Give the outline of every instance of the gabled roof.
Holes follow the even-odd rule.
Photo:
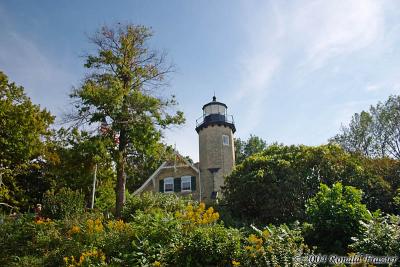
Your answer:
[[[192,164],[181,155],[179,153],[175,151],[174,154],[175,155],[173,159],[168,160],[164,161],[156,171],[143,183],[141,187],[136,190],[133,194],[135,195],[141,193],[147,186],[150,182],[153,182],[153,187],[155,182],[155,177],[164,169],[174,168],[185,167],[190,167],[197,173],[199,173],[199,170]]]

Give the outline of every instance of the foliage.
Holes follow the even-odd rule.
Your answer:
[[[398,213],[400,213],[400,188],[399,188],[396,190],[396,194],[393,199],[394,204]]]
[[[226,208],[236,221],[252,222],[262,224],[273,223],[277,224],[293,222],[297,220],[305,221],[305,202],[318,192],[320,182],[331,185],[338,181],[346,185],[354,186],[363,190],[364,194],[363,199],[369,209],[373,210],[380,209],[384,211],[393,211],[392,205],[393,191],[389,182],[384,180],[396,171],[391,162],[382,161],[376,162],[371,159],[366,159],[361,156],[349,154],[339,147],[334,145],[327,145],[316,147],[271,145],[261,153],[256,154],[248,158],[241,164],[237,165],[231,175],[226,178],[224,192],[224,204]]]
[[[122,213],[122,218],[127,221],[131,220],[137,211],[150,212],[156,210],[162,210],[166,212],[174,213],[178,211],[183,210],[188,205],[194,203],[191,198],[179,197],[174,194],[164,194],[149,192],[145,192],[140,195],[128,195],[127,200]]]
[[[362,223],[362,227],[363,231],[357,236],[353,238],[354,243],[350,247],[356,251],[367,254],[374,255],[397,255],[400,250],[400,217],[392,215],[384,215],[379,212],[373,214],[373,217],[370,221]]]
[[[108,212],[108,213],[113,211],[115,206],[115,181],[110,179],[104,179],[102,180],[98,179],[99,183],[98,183],[96,192],[95,205],[94,207],[99,210],[104,212]]]
[[[24,215],[16,218],[5,217],[0,228],[0,238],[5,241],[0,243],[0,265],[5,266],[54,266],[176,266],[254,266],[254,261],[262,264],[274,259],[279,262],[305,248],[298,230],[292,230],[285,226],[275,227],[270,225],[268,236],[264,230],[263,245],[265,252],[256,257],[251,257],[249,247],[255,245],[253,237],[246,238],[246,234],[237,229],[227,228],[218,222],[219,214],[211,207],[207,207],[202,203],[186,203],[182,206],[184,201],[178,198],[167,197],[165,199],[158,195],[148,194],[142,203],[135,199],[137,208],[128,222],[118,219],[106,219],[100,214],[86,212],[65,217],[59,220],[41,219],[35,222],[33,216]],[[155,205],[157,199],[163,200],[163,205]],[[145,208],[144,203],[149,203],[152,208]]]
[[[47,164],[47,175],[56,181],[56,189],[64,187],[68,187],[74,190],[81,190],[89,201],[89,195],[91,195],[92,189],[93,177],[96,164],[97,166],[97,179],[101,181],[107,180],[114,180],[114,173],[111,158],[107,149],[108,141],[98,136],[94,136],[88,132],[84,131],[80,131],[76,128],[68,129],[60,128],[54,135],[48,145],[57,159]]]
[[[247,158],[254,154],[261,152],[267,147],[267,143],[262,139],[259,137],[254,135],[250,135],[250,137],[246,140],[241,140],[240,138],[236,138],[234,141],[235,149],[235,160],[236,164],[240,164],[241,163]]]
[[[340,183],[335,183],[330,189],[326,184],[321,184],[319,192],[307,202],[307,207],[306,211],[309,221],[313,225],[307,234],[308,242],[317,246],[320,251],[327,252],[344,253],[351,242],[351,237],[361,233],[361,222],[369,220],[371,216],[365,205],[361,203],[362,195],[362,191],[350,186],[344,186]]]
[[[54,190],[48,191],[44,194],[43,201],[43,208],[42,212],[43,216],[54,219],[60,219],[74,215],[80,213],[84,212],[85,206],[84,195],[78,191],[74,191],[68,188],[62,188],[56,192]]]
[[[225,229],[222,225],[218,224],[210,227],[197,227],[187,234],[186,238],[182,239],[180,246],[177,250],[177,252],[173,254],[172,266],[229,266],[234,260],[239,258],[240,252],[240,242],[241,236],[239,231],[235,229]]]
[[[161,86],[166,75],[171,71],[171,67],[166,65],[164,56],[160,56],[155,52],[150,50],[147,43],[152,34],[148,28],[129,24],[125,25],[118,24],[115,28],[103,27],[90,39],[97,47],[96,53],[87,56],[85,67],[91,71],[80,87],[75,89],[71,95],[76,101],[77,113],[75,119],[80,122],[99,123],[107,124],[104,130],[104,136],[118,143],[108,147],[116,165],[117,176],[116,197],[116,213],[119,217],[125,202],[126,172],[127,164],[129,161],[131,166],[136,166],[136,162],[144,160],[157,153],[163,129],[170,125],[184,123],[183,112],[177,112],[173,115],[168,114],[167,108],[176,104],[175,99],[166,100],[154,96],[154,89]]]
[[[256,232],[255,234],[250,234],[245,241],[243,252],[239,262],[245,266],[302,266],[302,264],[295,259],[305,253],[311,253],[311,251],[304,243],[301,230],[298,224],[294,224],[292,228],[291,228],[284,224],[279,226],[269,225],[262,231],[255,228]]]
[[[400,96],[391,95],[384,103],[379,102],[376,106],[371,106],[369,110],[354,114],[351,121],[348,126],[343,126],[340,133],[333,137],[330,141],[339,144],[348,151],[360,153],[372,157],[392,157],[400,160]]]
[[[47,181],[42,182],[40,176],[36,175],[40,172],[41,164],[45,158],[46,150],[43,141],[43,139],[50,135],[49,126],[53,123],[54,117],[46,110],[37,105],[33,104],[30,99],[24,92],[24,88],[9,81],[6,75],[0,71],[0,202],[5,202],[11,205],[26,206],[30,195],[28,184],[33,175],[40,186],[41,185],[47,186]],[[35,196],[36,190],[33,194]]]
[[[165,144],[159,142],[153,146],[152,151],[147,151],[147,154],[139,154],[135,156],[131,156],[127,159],[128,161],[126,170],[127,176],[127,182],[126,186],[129,192],[133,192],[139,188],[143,184],[146,179],[148,179],[164,161],[170,158],[174,155],[172,147]]]

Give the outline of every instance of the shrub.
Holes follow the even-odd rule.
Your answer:
[[[96,192],[95,207],[97,209],[103,212],[111,212],[115,207],[115,182],[112,181],[114,180],[109,179],[101,182]]]
[[[400,216],[390,215],[383,215],[379,212],[376,212],[371,220],[365,223],[362,223],[362,227],[363,231],[357,236],[353,238],[354,242],[350,247],[358,252],[363,253],[374,255],[398,255],[400,248]]]
[[[30,242],[35,235],[35,231],[34,216],[27,214],[29,215],[22,215],[17,218],[10,217],[8,216],[4,217],[0,229],[0,266],[7,266],[17,262],[26,256],[34,255],[34,250]],[[26,261],[31,260],[35,260],[31,258],[29,259],[25,259]]]
[[[174,212],[182,210],[190,203],[195,203],[189,198],[185,198],[179,197],[173,194],[165,194],[149,192],[145,192],[139,196],[137,195],[128,195],[126,203],[122,212],[122,218],[128,221],[132,220],[133,216],[136,211],[140,211],[149,212],[156,209],[160,209],[166,212]]]
[[[262,266],[273,262],[281,266],[298,252],[303,251],[305,247],[297,229],[293,230],[285,226],[275,227],[271,225],[268,229],[268,236],[266,231],[257,233],[246,239],[240,230],[225,227],[219,220],[219,214],[211,207],[206,207],[204,203],[197,204],[187,200],[179,199],[169,196],[165,198],[155,195],[148,195],[143,201],[135,200],[135,212],[129,216],[130,222],[115,219],[107,220],[102,214],[93,212],[73,213],[58,220],[44,219],[35,220],[32,215],[23,215],[17,218],[4,217],[0,229],[0,266],[160,266],[239,266]],[[259,248],[258,238],[262,239],[262,253],[255,253]],[[159,204],[153,199],[162,199]],[[143,203],[150,203],[148,208]]]
[[[304,240],[299,226],[297,223],[291,228],[284,224],[279,226],[270,225],[262,231],[255,228],[256,232],[255,234],[250,234],[244,243],[244,246],[242,250],[242,254],[239,262],[244,266],[302,266],[302,262],[296,262],[295,258],[305,253],[309,253],[312,251],[304,244]]]
[[[307,213],[309,221],[312,225],[311,229],[307,233],[308,242],[313,245],[317,245],[320,251],[325,252],[331,252],[343,254],[351,242],[351,237],[362,232],[361,221],[365,221],[369,220],[371,216],[365,205],[361,203],[362,191],[350,186],[344,186],[340,183],[336,183],[330,188],[322,183],[320,186],[320,191],[312,198],[307,203]]]
[[[392,188],[396,188],[389,181],[389,177],[398,177],[397,170],[395,162],[388,161],[370,160],[361,156],[349,154],[339,147],[334,145],[327,145],[315,147],[272,145],[265,150],[246,159],[240,164],[235,166],[234,171],[226,178],[223,195],[225,199],[224,203],[236,220],[251,223],[256,223],[260,225],[273,224],[291,223],[297,220],[302,221],[306,220],[305,207],[306,201],[318,192],[320,182],[332,186],[335,182],[339,182],[362,189],[364,193],[363,200],[370,210],[380,209],[387,212],[391,212],[393,195]]]
[[[235,229],[228,229],[219,224],[207,227],[197,227],[188,233],[176,249],[170,256],[172,256],[172,260],[170,262],[171,266],[229,266],[234,260],[239,258],[240,252],[240,243],[241,235],[239,231]]]
[[[72,216],[76,214],[84,212],[85,208],[84,194],[80,193],[78,190],[74,191],[68,188],[62,188],[57,192],[53,191],[55,190],[48,191],[44,194],[43,201],[43,206],[42,215],[49,218],[56,219],[62,219],[66,217]]]

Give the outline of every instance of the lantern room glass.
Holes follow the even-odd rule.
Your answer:
[[[224,105],[218,104],[211,104],[204,107],[203,113],[205,117],[211,114],[215,114],[226,115],[226,107]]]

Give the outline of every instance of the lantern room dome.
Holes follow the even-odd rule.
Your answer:
[[[196,131],[198,132],[203,129],[209,126],[213,126],[215,125],[228,127],[232,129],[233,133],[236,131],[235,124],[234,126],[233,116],[227,114],[227,105],[221,102],[217,101],[215,96],[213,96],[213,100],[203,106],[202,111],[203,109],[203,116],[196,120]]]

